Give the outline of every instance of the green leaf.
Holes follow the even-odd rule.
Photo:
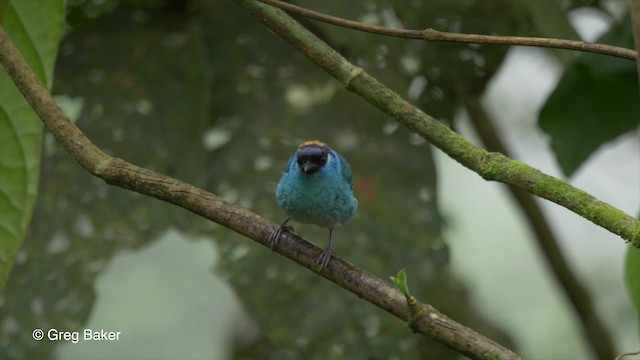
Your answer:
[[[3,68],[0,68],[0,179],[0,238],[0,289],[3,289],[10,273],[13,262],[27,230],[36,198],[39,178],[42,135],[42,123],[15,86]],[[6,0],[0,2],[0,23],[41,81],[50,89],[52,82],[52,76],[58,45],[63,27],[65,10],[63,0],[34,1]]]
[[[540,112],[539,125],[551,138],[551,146],[564,173],[568,176],[574,173],[585,160],[601,145],[636,127],[640,122],[640,102],[638,94],[638,78],[635,63],[629,60],[596,54],[582,54],[566,72]],[[613,28],[597,42],[633,48],[633,40],[630,19],[628,15],[624,20],[613,26]]]
[[[628,289],[632,300],[638,312],[638,317],[639,325],[640,327],[640,249],[634,247],[630,245],[627,252],[625,271],[625,276]]]
[[[395,277],[391,276],[390,278],[396,287],[397,288],[408,298],[412,296],[411,295],[408,288],[407,282],[407,278],[405,269],[403,269],[398,272],[397,277]]]

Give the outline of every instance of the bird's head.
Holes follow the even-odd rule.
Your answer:
[[[317,140],[312,140],[300,144],[296,152],[296,159],[299,169],[304,173],[308,175],[313,174],[321,169],[326,165],[329,158],[330,148],[325,144]]]

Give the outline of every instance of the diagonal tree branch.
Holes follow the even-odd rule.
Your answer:
[[[360,68],[355,66],[281,10],[255,0],[235,0],[278,35],[302,52],[314,63],[341,82],[344,86],[428,141],[464,166],[477,173],[486,180],[500,182],[511,185],[556,203],[623,238],[634,246],[640,248],[640,222],[631,216],[560,179],[547,175],[521,162],[511,159],[500,153],[487,151],[475,146],[443,124],[414,106],[379,82]]]
[[[86,170],[110,184],[153,197],[181,207],[222,225],[263,245],[270,249],[269,237],[277,225],[248,210],[225,201],[213,194],[180,181],[131,164],[121,159],[106,155],[89,140],[75,124],[71,123],[36,77],[0,25],[0,61],[18,88],[57,140]],[[315,260],[323,250],[294,234],[286,233],[281,239],[276,251],[386,311],[408,322],[412,330],[424,334],[469,357],[480,359],[521,359],[518,355],[491,340],[452,320],[429,305],[417,302],[409,306],[404,295],[389,283],[337,257],[331,262],[329,267],[319,273]]]
[[[574,309],[582,324],[582,329],[589,345],[598,359],[610,359],[615,356],[613,342],[610,335],[605,326],[596,312],[590,296],[585,287],[574,274],[560,248],[556,237],[539,205],[531,195],[519,189],[509,186],[508,190],[524,212],[531,228],[535,235],[537,244],[544,258]],[[477,97],[465,99],[465,104],[471,120],[482,141],[489,150],[499,152],[509,156],[508,152],[480,101]]]
[[[455,33],[438,31],[434,29],[416,30],[389,28],[357,22],[328,15],[278,0],[260,0],[260,1],[290,12],[327,23],[356,30],[388,36],[412,39],[421,39],[427,41],[436,41],[507,45],[516,45],[555,48],[588,52],[619,57],[631,60],[637,60],[637,52],[631,49],[603,44],[590,43],[572,40],[532,37],[505,36],[470,34]]]

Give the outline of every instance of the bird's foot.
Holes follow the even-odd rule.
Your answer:
[[[293,227],[288,225],[287,224],[290,219],[286,219],[283,223],[278,226],[272,233],[269,238],[268,241],[273,252],[274,250],[275,252],[275,247],[276,247],[283,233],[288,232],[293,232]]]
[[[316,262],[319,266],[320,270],[324,269],[328,265],[331,258],[334,254],[334,249],[330,246],[328,246],[318,258]]]

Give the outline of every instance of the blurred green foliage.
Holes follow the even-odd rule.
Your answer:
[[[511,348],[511,339],[476,312],[467,290],[450,271],[448,246],[440,234],[446,222],[438,211],[437,175],[429,145],[346,90],[232,2],[209,1],[115,1],[72,0],[68,9],[68,33],[60,48],[54,91],[84,104],[76,123],[97,145],[111,155],[205,188],[279,223],[285,218],[273,195],[283,166],[299,142],[318,137],[342,153],[352,165],[359,211],[355,218],[334,233],[337,254],[384,279],[404,266],[411,275],[413,295],[477,331]],[[259,329],[258,340],[235,339],[234,357],[287,359],[346,358],[453,358],[457,354],[422,336],[411,334],[404,323],[265,248],[179,208],[111,186],[85,172],[47,134],[42,169],[43,179],[32,225],[0,304],[0,358],[49,358],[53,353],[55,342],[33,342],[31,332],[35,327],[77,330],[86,322],[95,300],[94,280],[117,253],[146,246],[169,226],[216,240],[222,256],[217,271],[225,276]],[[302,23],[352,61],[432,115],[450,124],[463,97],[481,95],[506,55],[507,48],[466,44],[430,43],[378,37],[301,19]],[[538,35],[530,11],[516,1],[300,2],[303,7],[379,25],[479,33]],[[327,231],[294,223],[296,232],[325,247]]]

